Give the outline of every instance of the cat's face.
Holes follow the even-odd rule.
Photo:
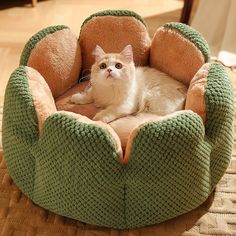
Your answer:
[[[92,71],[91,76],[93,81],[99,82],[101,83],[103,82],[109,84],[109,83],[113,83],[119,81],[125,81],[129,80],[133,78],[134,72],[133,54],[131,45],[127,45],[121,53],[116,54],[112,53],[110,54],[106,54],[100,46],[96,46],[95,50],[94,51],[95,59],[95,63],[92,67]]]

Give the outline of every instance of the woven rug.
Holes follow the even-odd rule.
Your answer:
[[[81,222],[57,215],[36,205],[22,193],[14,183],[9,175],[4,159],[1,142],[2,136],[1,134],[2,130],[2,107],[0,107],[0,235],[3,236],[60,236],[177,236],[181,235],[188,236],[194,236],[207,235],[211,236],[226,235],[232,235],[236,236],[236,142],[235,142],[231,161],[229,167],[213,193],[206,202],[196,209],[188,213],[157,225],[131,230],[117,230],[88,225]],[[234,94],[236,95],[236,77],[234,74],[232,81],[234,76]]]

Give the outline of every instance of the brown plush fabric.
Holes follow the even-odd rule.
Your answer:
[[[117,53],[121,52],[126,45],[131,44],[133,48],[134,54],[134,60],[136,65],[148,65],[149,52],[150,46],[150,39],[147,31],[145,26],[138,20],[132,17],[126,16],[121,17],[111,16],[98,16],[100,17],[95,17],[88,21],[82,28],[79,41],[80,43],[82,53],[83,71],[86,72],[91,69],[91,67],[94,62],[94,57],[92,53],[96,45],[98,45],[102,47],[106,53]]]
[[[72,95],[82,91],[85,89],[88,83],[89,82],[81,82],[70,89],[64,94],[56,99],[56,104],[57,110],[61,111],[63,110],[72,112],[86,116],[91,119],[94,117],[98,110],[93,104],[80,105],[74,104],[69,101]]]
[[[121,141],[121,143],[123,150],[127,150],[127,142],[130,138],[129,137],[133,130],[145,123],[154,121],[159,119],[161,117],[155,114],[147,113],[143,112],[136,115],[129,115],[125,117],[123,117],[113,121],[110,123],[109,124],[115,131],[119,137]]]
[[[50,115],[55,112],[56,112],[56,108],[54,100],[52,96],[52,94],[48,85],[45,81],[43,77],[35,70],[33,68],[27,67],[27,72],[29,87],[32,96],[35,109],[38,120],[38,123],[39,131],[41,131],[44,120]]]
[[[28,61],[27,65],[37,70],[44,77],[48,84],[54,97],[61,95],[78,81],[81,65],[81,53],[77,38],[69,29],[64,29],[48,35],[39,42],[37,43],[35,47],[32,51]]]
[[[163,28],[158,29],[154,36],[151,47],[150,56],[150,66],[158,69],[166,73],[187,85],[188,85],[195,74],[198,70],[204,63],[204,58],[202,54],[198,48],[191,42],[183,37],[181,34],[174,30],[165,29]]]
[[[207,63],[203,65],[195,75],[193,79],[191,80],[189,88],[187,94],[185,109],[189,109],[200,115],[204,123],[205,123],[206,115],[206,109],[204,96],[205,94],[205,89],[207,82],[207,77],[210,63]]]

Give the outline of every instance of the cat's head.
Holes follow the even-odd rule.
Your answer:
[[[119,53],[108,53],[110,54],[105,53],[103,49],[99,46],[97,45],[93,52],[93,54],[95,57],[95,62],[91,70],[91,76],[93,81],[105,82],[106,83],[113,83],[117,81],[124,81],[122,80],[128,81],[134,78],[134,67],[132,46],[128,45]]]

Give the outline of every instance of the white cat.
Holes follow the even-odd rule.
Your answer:
[[[96,46],[94,52],[95,58],[95,62],[91,70],[91,86],[81,93],[77,93],[71,97],[71,102],[78,104],[86,104],[94,102],[96,106],[102,108],[93,118],[95,120],[100,120],[107,123],[124,116],[132,114],[136,114],[142,112],[148,112],[163,116],[178,110],[183,110],[186,97],[187,87],[180,82],[157,70],[149,67],[135,67],[133,59],[132,45],[129,45],[125,47],[121,53],[117,54],[112,53],[106,54],[100,46]]]

